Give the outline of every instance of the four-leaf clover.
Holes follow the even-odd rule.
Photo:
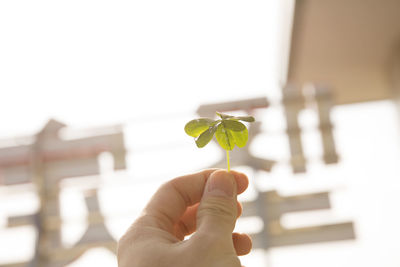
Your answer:
[[[190,136],[194,137],[197,147],[201,148],[207,145],[213,138],[214,134],[220,146],[227,151],[227,160],[228,170],[230,169],[229,158],[229,151],[233,149],[235,145],[239,147],[243,147],[246,145],[248,138],[248,131],[245,125],[240,121],[249,122],[253,122],[256,120],[251,116],[233,116],[216,112],[220,119],[215,120],[208,118],[201,118],[189,121],[185,126],[185,132]]]

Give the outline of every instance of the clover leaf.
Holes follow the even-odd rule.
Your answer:
[[[244,147],[248,140],[248,131],[245,125],[240,121],[249,122],[253,122],[256,120],[251,116],[233,116],[217,112],[216,114],[221,118],[216,120],[208,118],[201,118],[189,121],[185,126],[185,131],[189,136],[194,137],[197,147],[201,148],[207,145],[212,139],[215,133],[216,140],[219,144],[227,153],[227,161],[228,171],[230,170],[229,151],[233,149],[235,145],[239,147]]]

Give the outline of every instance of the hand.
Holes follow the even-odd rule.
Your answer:
[[[119,242],[118,249],[118,261],[119,267],[237,267],[241,266],[238,256],[249,253],[252,245],[250,237],[244,234],[232,233],[238,216],[240,216],[242,210],[241,206],[237,201],[237,195],[245,191],[248,185],[248,180],[245,175],[234,171],[229,172],[214,169],[176,178],[163,185],[154,195],[144,210],[142,215],[136,220]],[[185,236],[193,234],[189,239],[184,240]]]

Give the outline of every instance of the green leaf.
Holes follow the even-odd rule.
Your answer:
[[[254,122],[255,120],[256,119],[252,116],[237,116],[239,117],[235,117],[235,119],[247,122]]]
[[[232,134],[230,130],[225,128],[223,124],[222,123],[218,125],[216,132],[216,138],[221,147],[226,150],[232,150],[234,147],[234,140]]]
[[[193,137],[197,137],[202,133],[208,129],[209,129],[209,127],[213,125],[214,121],[214,120],[207,118],[201,118],[193,120],[192,120],[188,122],[185,126],[185,131],[188,135]]]
[[[216,125],[212,125],[214,126],[211,126],[206,130],[202,133],[201,133],[199,137],[195,140],[197,147],[201,148],[205,146],[211,141],[213,137],[215,132],[216,132],[218,126]]]
[[[246,127],[243,131],[231,131],[232,138],[235,144],[239,147],[243,147],[247,144],[248,138],[248,131]]]
[[[239,120],[247,122],[254,122],[255,120],[253,116],[234,116],[225,114],[223,113],[217,112],[215,113],[223,119],[226,120],[226,119],[230,119]]]
[[[229,115],[218,112],[216,112],[217,115],[223,119],[233,118],[234,116]]]
[[[246,126],[242,123],[236,120],[228,119],[227,120],[223,120],[222,124],[223,124],[225,128],[234,131],[239,131],[239,132],[244,130],[245,128],[246,130]]]

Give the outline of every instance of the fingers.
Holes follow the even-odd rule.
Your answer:
[[[205,235],[220,240],[230,241],[237,217],[237,202],[236,198],[237,194],[237,187],[236,180],[233,174],[229,172],[221,170],[213,172],[207,182],[204,192],[197,214],[197,220],[198,228],[196,234],[201,235]]]
[[[196,204],[200,201],[203,194],[206,183],[212,173],[218,171],[214,169],[210,169],[201,172],[176,178],[165,184],[156,192],[144,210],[144,215],[141,219],[141,222],[151,226],[160,228],[169,232],[174,233],[176,225],[187,210],[187,208]],[[241,193],[246,190],[248,183],[248,179],[244,174],[232,171],[230,173],[234,179],[235,183],[235,192]]]
[[[175,235],[178,239],[183,240],[185,236],[189,235],[195,232],[196,228],[197,215],[197,211],[199,206],[199,204],[195,204],[194,206],[188,207],[186,211],[179,221],[175,226]],[[237,201],[237,219],[241,216],[243,208],[242,207],[241,203]]]
[[[232,238],[234,246],[236,253],[238,256],[242,256],[247,254],[250,253],[252,246],[252,241],[250,237],[246,234],[233,233],[232,236]]]
[[[186,211],[179,221],[175,226],[175,235],[179,240],[183,240],[185,236],[192,234],[196,229],[196,216],[199,204],[195,204],[194,206],[188,207]]]

